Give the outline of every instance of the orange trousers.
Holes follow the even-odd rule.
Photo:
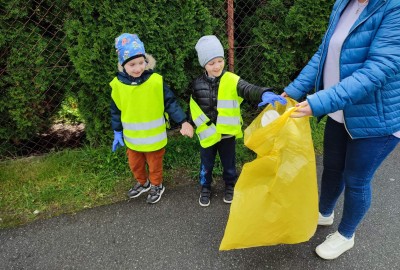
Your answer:
[[[162,183],[163,167],[163,157],[165,153],[165,148],[156,151],[150,152],[140,152],[127,148],[127,154],[129,166],[134,176],[138,182],[142,185],[144,185],[148,178],[152,185],[159,185]],[[146,169],[146,163],[148,169]]]

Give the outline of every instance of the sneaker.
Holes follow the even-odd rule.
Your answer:
[[[226,203],[231,204],[233,199],[234,191],[234,186],[230,185],[227,185],[225,188],[223,200]]]
[[[324,216],[320,213],[319,212],[318,225],[326,226],[329,226],[333,224],[334,218],[334,212],[332,212],[332,214],[328,216]]]
[[[202,187],[199,199],[199,203],[201,206],[206,207],[210,205],[210,201],[211,191],[209,188],[203,187]]]
[[[151,185],[150,191],[147,198],[147,203],[152,204],[157,203],[161,198],[161,197],[165,190],[165,187],[161,184],[157,186],[155,185]]]
[[[337,231],[335,233],[328,235],[325,241],[316,248],[316,253],[322,258],[327,260],[334,259],[338,257],[346,251],[350,249],[354,246],[354,234],[351,239],[349,239],[343,236]]]
[[[142,185],[138,182],[129,190],[127,194],[129,198],[135,198],[141,195],[141,194],[150,190],[150,183],[148,179],[144,185]]]

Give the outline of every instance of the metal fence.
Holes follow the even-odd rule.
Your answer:
[[[59,113],[63,110],[77,110],[70,98],[63,94],[72,91],[79,83],[73,75],[73,66],[66,56],[67,52],[62,45],[66,39],[63,30],[63,20],[69,16],[65,13],[68,2],[59,1],[55,2],[38,0],[39,1],[15,1],[1,7],[1,43],[0,64],[1,92],[3,97],[0,112],[7,110],[7,114],[16,118],[25,123],[25,129],[39,130],[25,139],[15,139],[12,133],[20,128],[11,117],[0,116],[0,126],[3,137],[5,132],[8,138],[0,141],[0,158],[25,156],[40,154],[68,147],[75,147],[81,145],[84,134],[84,125],[80,123],[63,123],[48,116]],[[51,123],[45,128],[29,126],[29,122],[35,118],[42,118]],[[25,105],[25,110],[17,112],[11,105],[18,102]],[[42,76],[50,76],[54,76],[50,84],[41,84]],[[24,99],[21,90],[32,92],[31,99]],[[13,44],[13,47],[7,47],[3,44]],[[63,92],[58,91],[62,88]]]
[[[27,102],[25,115],[17,116],[23,118],[27,126],[33,130],[39,130],[25,139],[15,140],[12,135],[12,130],[20,128],[12,123],[12,119],[0,116],[0,127],[9,133],[8,139],[0,141],[0,159],[42,154],[66,148],[73,148],[82,146],[85,136],[85,125],[79,121],[79,109],[76,104],[76,89],[79,85],[79,77],[74,74],[74,68],[72,63],[66,60],[67,50],[61,45],[66,37],[63,31],[63,20],[69,15],[65,13],[67,9],[68,1],[53,1],[35,0],[33,1],[14,1],[14,6],[2,6],[0,12],[2,17],[0,43],[0,74],[1,78],[0,89],[3,96],[7,94],[12,99],[19,100],[18,92],[14,96],[5,92],[24,82],[28,81],[24,87],[33,87],[41,105],[37,107]],[[237,56],[250,50],[257,51],[259,44],[249,44],[245,33],[240,33],[240,40],[238,32],[245,17],[255,12],[257,8],[264,1],[242,0],[227,0],[222,7],[209,7],[214,10],[221,9],[216,13],[223,14],[220,19],[225,21],[226,29],[221,29],[221,33],[225,34],[228,41],[227,60],[227,69],[236,72],[239,66],[235,60]],[[25,61],[11,64],[4,59],[29,52],[35,46],[35,53],[30,54]],[[29,121],[36,116],[45,120],[50,123],[45,129],[37,127],[29,127]],[[40,85],[40,77],[53,72],[57,74],[52,85]],[[5,75],[16,69],[25,69],[20,75],[14,77],[12,82],[4,80]],[[248,63],[241,61],[241,66],[251,66],[251,72],[257,72],[257,65],[252,58]],[[46,38],[47,43],[39,42],[27,43],[26,39],[35,40],[35,36]],[[55,117],[47,119],[49,115],[55,115],[65,118],[59,115],[67,116],[71,121],[60,121]],[[18,44],[20,51],[16,51],[3,45],[11,43]],[[9,115],[13,114],[12,106],[7,108]],[[56,91],[60,88],[64,89],[62,95]],[[240,74],[246,80],[246,74]],[[259,84],[258,80],[250,83]]]

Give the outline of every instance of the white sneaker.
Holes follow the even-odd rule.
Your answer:
[[[333,211],[331,215],[326,217],[324,216],[320,213],[319,212],[318,225],[326,226],[329,226],[333,224],[334,218],[334,213]]]
[[[327,260],[334,259],[338,257],[346,251],[350,249],[354,246],[354,234],[351,239],[349,239],[343,236],[337,231],[335,233],[328,235],[325,241],[316,248],[316,253],[322,258]]]

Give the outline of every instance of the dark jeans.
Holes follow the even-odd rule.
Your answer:
[[[376,171],[385,158],[393,151],[400,139],[392,135],[387,136],[359,139],[352,139],[347,132],[344,125],[335,121],[328,117],[325,129],[324,140],[324,149],[323,164],[324,168],[322,176],[319,209],[320,213],[325,216],[329,215],[333,212],[338,198],[344,190],[344,205],[342,218],[338,230],[343,236],[350,238],[365,215],[369,208],[371,203],[371,181]]]
[[[234,185],[237,179],[236,164],[236,152],[235,154],[236,141],[235,137],[229,137],[231,138],[226,138],[217,143],[216,144],[206,148],[201,147],[200,150],[201,163],[200,172],[200,184],[204,187],[211,188],[212,178],[212,173],[214,166],[217,152],[219,154],[223,169],[223,180],[225,181],[225,185]]]

